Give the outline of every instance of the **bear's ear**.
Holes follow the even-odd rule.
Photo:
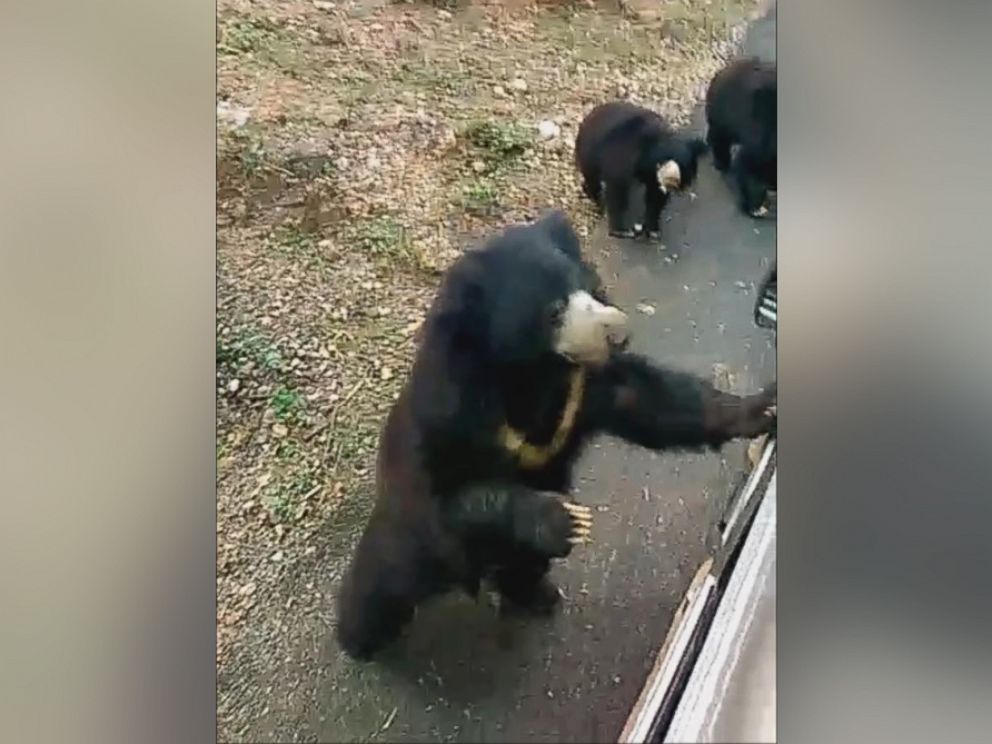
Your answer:
[[[461,259],[462,263],[453,268],[443,283],[432,311],[437,329],[459,346],[485,347],[489,333],[484,274],[483,267],[466,255]]]

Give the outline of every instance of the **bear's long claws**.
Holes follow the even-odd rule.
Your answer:
[[[591,541],[592,511],[587,507],[568,502],[563,501],[562,504],[568,512],[571,518],[572,524],[571,536],[569,537],[568,542],[574,545],[589,542]]]

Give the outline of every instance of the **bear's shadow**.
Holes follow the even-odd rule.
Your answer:
[[[416,617],[402,637],[381,652],[374,661],[385,672],[400,679],[426,698],[442,697],[460,705],[474,704],[502,690],[515,688],[531,663],[542,658],[541,648],[546,642],[545,635],[552,630],[553,620],[530,617],[501,617],[493,603],[483,591],[477,601],[455,594],[442,597],[419,608]]]

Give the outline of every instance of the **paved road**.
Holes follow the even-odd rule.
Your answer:
[[[324,644],[322,682],[309,725],[322,741],[362,740],[405,741],[612,741],[616,737],[644,681],[682,593],[716,533],[716,524],[745,460],[743,443],[735,443],[719,454],[657,455],[605,440],[593,446],[580,464],[577,499],[596,508],[594,531],[596,542],[558,565],[553,574],[568,595],[562,612],[550,621],[498,622],[490,605],[452,596],[422,610],[409,637],[380,664],[361,666],[342,660],[331,639]],[[775,252],[776,231],[774,221],[755,222],[736,213],[726,185],[707,161],[702,165],[694,202],[687,197],[673,200],[665,214],[665,250],[645,243],[610,241],[601,230],[588,241],[614,285],[613,294],[627,308],[646,301],[656,309],[653,315],[633,312],[634,349],[682,368],[710,375],[714,365],[725,365],[735,391],[752,391],[774,378],[775,354],[768,335],[751,324],[755,289]],[[763,56],[774,56],[774,17],[756,23],[745,45]]]

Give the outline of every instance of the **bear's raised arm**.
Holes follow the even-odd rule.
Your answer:
[[[718,447],[732,439],[758,436],[773,429],[776,421],[776,388],[774,384],[757,394],[741,397],[720,391],[706,381],[694,375],[662,368],[637,355],[622,353],[614,356],[609,365],[589,379],[589,424],[594,428],[651,449]]]

